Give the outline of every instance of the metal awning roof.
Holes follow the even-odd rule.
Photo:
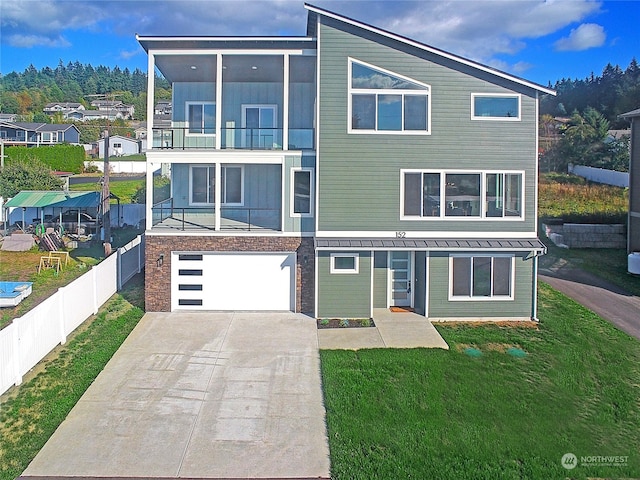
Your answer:
[[[317,250],[410,250],[449,251],[453,250],[464,251],[534,251],[546,254],[546,247],[538,238],[522,239],[464,239],[408,238],[315,238],[315,246]]]
[[[7,208],[14,207],[35,207],[39,208],[48,207],[75,208],[86,208],[97,207],[100,202],[100,192],[75,192],[53,191],[21,191],[14,197],[3,205]]]

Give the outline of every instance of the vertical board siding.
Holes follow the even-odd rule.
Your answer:
[[[536,214],[534,207],[537,127],[535,90],[469,68],[428,53],[381,38],[367,39],[362,31],[356,35],[340,29],[350,28],[323,18],[319,56],[320,70],[320,190],[319,195],[320,207],[319,230],[326,231],[372,230],[399,231],[500,231],[511,232],[534,231]],[[504,169],[525,171],[525,221],[400,221],[400,172],[401,168],[440,169]],[[348,56],[431,85],[431,135],[348,134]],[[471,120],[471,93],[513,93],[522,94],[521,121],[517,122]]]
[[[516,253],[515,264],[515,282],[514,286],[515,292],[514,300],[508,301],[448,301],[449,283],[449,255],[442,253],[431,253],[429,260],[429,271],[428,275],[429,281],[429,316],[439,318],[462,318],[467,317],[471,318],[494,317],[531,317],[532,293],[532,279],[533,259],[525,259],[526,254]]]
[[[318,289],[318,318],[370,318],[371,292],[371,252],[348,252],[359,254],[359,274],[330,274],[330,252],[320,251],[318,255],[317,267]]]

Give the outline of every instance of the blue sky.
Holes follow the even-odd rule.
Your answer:
[[[562,78],[584,79],[592,73],[599,75],[607,63],[619,64],[624,70],[634,56],[640,57],[640,0],[613,1],[601,0],[533,0],[371,1],[365,0],[313,1],[309,3],[416,40],[544,85]],[[1,0],[0,5],[0,73],[20,72],[32,64],[38,69],[78,61],[87,64],[146,70],[146,55],[135,39],[135,35],[205,35],[220,36],[305,35],[307,11],[300,0],[24,0]]]

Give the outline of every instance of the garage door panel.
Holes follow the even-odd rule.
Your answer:
[[[231,310],[295,310],[295,253],[266,253],[255,254],[221,253],[197,254],[183,253],[174,255],[172,266],[172,309]]]

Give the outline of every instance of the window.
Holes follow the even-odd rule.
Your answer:
[[[330,255],[330,273],[335,274],[357,274],[359,271],[359,254],[335,253]]]
[[[186,102],[187,117],[187,135],[214,135],[216,127],[216,114],[215,103],[211,102],[202,102],[198,103]]]
[[[429,108],[430,86],[403,77],[399,75],[358,62],[351,59],[349,63],[350,73],[350,98],[349,129],[350,133],[399,133],[428,134],[430,129]]]
[[[522,174],[512,174],[492,173],[487,175],[486,186],[486,217],[520,217],[522,214],[521,204],[522,204]]]
[[[313,171],[310,169],[306,169],[296,169],[292,170],[291,180],[292,184],[291,189],[291,216],[313,216]]]
[[[520,95],[502,94],[472,94],[471,99],[472,119],[483,120],[501,120],[520,121],[520,107],[521,99]]]
[[[213,205],[215,201],[215,166],[212,165],[208,166],[191,166],[191,204]],[[221,203],[224,205],[243,205],[243,168],[240,166],[221,166]]]
[[[450,300],[479,299],[513,299],[513,278],[514,256],[476,256],[454,255],[450,257]]]
[[[465,172],[401,171],[401,219],[453,218],[457,219],[506,218],[514,220],[523,218],[523,173]]]

